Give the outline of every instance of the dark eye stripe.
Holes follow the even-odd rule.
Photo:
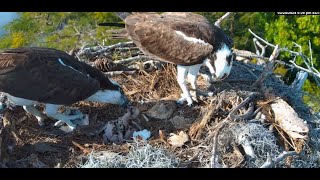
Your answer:
[[[232,58],[233,60],[233,55],[231,55],[226,58],[226,59],[228,63],[229,67],[231,63]]]

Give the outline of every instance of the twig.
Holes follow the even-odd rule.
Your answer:
[[[86,148],[81,146],[79,143],[72,141],[72,145],[73,144],[79,148],[81,151],[82,149],[82,152],[86,154],[90,154],[92,152],[90,150]]]
[[[133,61],[142,60],[150,59],[150,57],[146,56],[142,55],[144,56],[139,55],[138,56],[132,57],[131,57],[124,59],[116,61],[113,62],[116,64],[124,64],[129,63]]]
[[[102,47],[101,49],[101,46],[92,47],[86,48],[81,49],[78,53],[77,56],[80,56],[85,54],[91,56],[89,57],[93,57],[102,54],[106,52],[108,52],[120,47],[131,46],[135,44],[131,41],[128,42],[119,42],[119,43],[108,46]],[[93,51],[95,52],[92,52]]]
[[[276,46],[268,42],[260,37],[254,33],[253,33],[251,29],[248,29],[248,31],[258,39],[268,45],[275,48]]]
[[[253,103],[251,103],[249,108],[248,109],[245,113],[246,114],[240,115],[235,115],[233,114],[239,110],[239,109],[243,107],[249,102],[253,100],[259,93],[255,92],[252,93],[243,101],[237,106],[233,109],[230,112],[228,116],[229,117],[231,118],[229,119],[236,120],[244,120],[250,117],[252,114],[254,110],[254,108]]]
[[[118,47],[114,49],[120,51],[122,52],[125,51],[138,50],[140,49],[137,47]]]
[[[269,75],[273,72],[273,67],[274,61],[277,57],[279,54],[280,48],[279,50],[279,45],[275,46],[274,50],[269,59],[269,61],[266,66],[264,70],[258,79],[252,86],[253,87],[260,87],[262,83],[268,76]]]
[[[309,39],[309,45],[310,59],[311,67],[313,67],[313,63],[312,58],[313,60],[312,51],[311,42]]]
[[[288,61],[295,67],[299,69],[307,72],[319,78],[320,78],[320,74],[317,74],[308,69],[298,66],[293,60]]]
[[[216,109],[221,106],[222,101],[219,101],[218,105],[215,105],[212,100],[209,105],[206,109],[208,110],[204,116],[202,118],[200,122],[198,122],[191,126],[189,131],[189,135],[193,141],[194,140],[199,139],[202,133],[202,131],[205,126],[210,120],[212,115],[215,110]]]
[[[269,60],[269,58],[258,55],[253,54],[251,55],[247,55],[236,52],[235,51],[235,55],[238,56],[247,58],[251,59],[255,58],[259,58],[265,60]]]
[[[260,52],[257,46],[257,42],[256,44],[257,40],[256,38],[253,38],[253,42],[256,52],[257,55],[260,55]]]
[[[131,71],[116,71],[104,72],[104,74],[106,74],[108,76],[112,77],[117,76],[122,74],[131,75],[137,72],[138,71],[135,70]]]
[[[218,135],[222,126],[219,127],[219,128],[215,130],[215,134],[214,135],[213,140],[212,155],[210,159],[210,168],[221,168],[223,167],[219,164],[218,159],[217,147]]]
[[[320,72],[315,68],[314,67],[312,60],[312,52],[311,43],[309,40],[309,44],[310,58],[309,58],[305,55],[302,53],[302,49],[301,45],[297,44],[298,43],[293,42],[295,46],[299,47],[299,52],[288,50],[288,48],[280,48],[281,51],[289,52],[290,54],[295,56],[294,59],[289,61],[292,65],[285,63],[281,63],[279,64],[284,64],[291,67],[294,67],[307,72],[310,74],[312,74],[317,83],[318,86],[320,86]],[[296,57],[299,56],[300,56],[307,67],[307,69],[300,66],[295,63]],[[268,45],[272,47],[277,47],[258,36],[249,29],[248,29],[250,33],[263,42]],[[277,60],[275,61],[279,63],[279,61]]]
[[[264,56],[266,47],[268,47],[266,46],[268,45],[264,46],[261,44],[260,43],[256,38],[253,38],[253,42],[256,50],[256,54],[262,56]],[[261,53],[260,54],[258,47],[257,49],[257,44],[261,49]]]
[[[142,113],[142,115],[141,113],[142,117],[147,121],[145,122],[149,122],[150,121],[149,118],[148,119],[146,115]]]
[[[298,154],[294,151],[285,151],[281,153],[278,157],[273,160],[272,159],[269,154],[268,152],[268,157],[266,162],[261,166],[259,167],[262,168],[269,168],[277,164],[284,159],[289,156],[297,155]]]
[[[231,12],[228,12],[225,14],[215,22],[215,26],[220,27],[221,22],[225,19],[229,17],[231,14]]]

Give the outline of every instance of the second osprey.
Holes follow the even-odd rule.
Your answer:
[[[113,38],[127,38],[132,40],[142,52],[152,57],[161,61],[177,64],[177,80],[182,92],[181,98],[177,102],[181,104],[186,101],[189,106],[193,104],[193,100],[197,99],[196,94],[192,95],[188,89],[185,81],[187,77],[192,89],[197,90],[196,80],[201,66],[206,65],[209,69],[213,79],[220,80],[226,78],[229,74],[232,66],[233,58],[232,48],[233,42],[219,27],[210,24],[206,18],[197,14],[185,12],[171,12],[159,14],[155,13],[134,13],[118,12],[116,13],[125,23],[125,29],[114,31]],[[112,23],[102,23],[99,25],[109,25]]]

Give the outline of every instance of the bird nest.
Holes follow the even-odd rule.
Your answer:
[[[200,90],[198,103],[191,107],[185,106],[177,106],[175,102],[179,97],[181,92],[176,80],[176,69],[174,65],[163,63],[156,64],[156,68],[146,69],[144,64],[139,63],[133,73],[122,72],[117,75],[112,75],[114,80],[121,84],[126,94],[140,112],[138,116],[133,117],[132,120],[141,127],[151,132],[151,138],[144,141],[140,139],[129,139],[117,142],[104,142],[102,131],[96,131],[107,123],[124,117],[126,111],[115,105],[86,102],[78,102],[72,106],[89,115],[91,123],[85,128],[73,133],[63,134],[53,127],[54,121],[49,119],[43,129],[39,127],[35,118],[25,113],[21,107],[16,107],[5,112],[3,120],[11,122],[12,137],[13,141],[8,143],[12,147],[6,165],[8,167],[262,167],[319,167],[319,139],[316,135],[316,124],[312,123],[312,114],[309,108],[305,106],[301,100],[301,93],[284,84],[278,77],[270,76],[264,82],[264,86],[259,88],[251,87],[261,72],[256,66],[235,61],[230,75],[223,82],[208,83],[204,77],[199,76],[197,82]],[[307,121],[310,126],[309,138],[301,140],[292,139],[285,131],[277,126],[272,113],[270,114],[270,104],[280,98],[288,103],[303,120]],[[208,91],[213,92],[213,96],[204,96]],[[206,70],[202,68],[201,73],[206,74]]]

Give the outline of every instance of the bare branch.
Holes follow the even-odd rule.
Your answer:
[[[251,29],[248,29],[250,33],[256,37],[258,39],[268,45],[275,48],[275,45],[272,44],[263,39],[251,31]]]
[[[261,44],[260,43],[256,38],[253,38],[254,45],[256,49],[256,54],[262,56],[264,56],[266,47],[268,47],[266,46],[268,45],[264,46]],[[257,49],[257,44],[261,49],[261,53],[260,54],[258,47]]]
[[[296,64],[294,61],[290,60],[289,62],[293,64],[293,66],[299,69],[307,72],[314,75],[315,76],[319,78],[320,78],[320,74],[315,73],[308,69],[302,67]]]
[[[261,86],[262,83],[268,76],[269,75],[273,72],[273,67],[274,61],[277,57],[279,55],[279,51],[280,51],[279,45],[276,45],[274,50],[269,59],[269,61],[266,66],[264,70],[258,79],[252,86],[255,87]]]
[[[293,42],[294,45],[299,48],[300,51],[298,52],[293,51],[289,50],[286,48],[282,48],[279,50],[287,52],[294,56],[294,59],[289,61],[292,65],[282,62],[278,60],[274,61],[280,64],[283,64],[292,68],[296,68],[304,71],[307,72],[312,75],[319,86],[320,86],[320,75],[319,71],[315,68],[314,67],[312,60],[312,52],[311,43],[309,39],[309,44],[310,58],[309,58],[305,55],[302,53],[302,49],[301,45],[297,44],[298,43]],[[263,42],[268,45],[272,47],[274,47],[276,46],[270,43],[258,36],[249,29],[248,29],[250,33]],[[304,68],[296,64],[295,61],[297,56],[301,57],[304,63],[307,68]]]
[[[77,55],[80,56],[86,54],[84,55],[88,55],[92,57],[102,54],[106,52],[109,52],[115,49],[116,48],[130,46],[134,45],[135,44],[131,41],[127,42],[119,42],[119,43],[108,46],[102,47],[101,49],[101,46],[91,47],[82,49]]]
[[[248,29],[248,31],[258,39],[263,42],[267,45],[275,48],[277,46],[273,44],[272,44],[265,40],[260,37],[251,31],[251,29]],[[291,54],[300,55],[300,53],[293,51],[289,50],[286,48],[282,48],[279,50],[281,50],[291,53]]]
[[[139,56],[131,57],[117,61],[113,62],[116,64],[124,64],[129,63],[133,61],[142,60],[146,60],[151,58],[147,56],[143,56],[137,55]]]
[[[104,72],[104,74],[106,74],[108,76],[112,77],[117,76],[121,74],[131,75],[137,72],[138,71],[132,70],[134,71],[116,71]]]
[[[256,52],[257,55],[260,55],[260,52],[257,46],[257,42],[256,44],[257,39],[255,38],[253,38],[253,42]]]
[[[313,65],[312,58],[313,60],[312,53],[312,49],[310,39],[309,41],[309,47],[310,55],[310,59],[311,67],[313,67]]]
[[[231,118],[229,119],[236,120],[244,120],[250,117],[254,111],[254,108],[253,103],[251,103],[248,109],[245,113],[246,114],[240,115],[234,115],[235,111],[236,112],[243,107],[248,103],[252,101],[259,93],[255,92],[252,93],[243,101],[237,106],[231,110],[228,116],[229,117]]]
[[[258,55],[253,55],[255,54],[249,55],[242,54],[235,52],[236,56],[238,56],[247,58],[251,59],[255,58],[259,58],[265,60],[269,60],[269,58]]]
[[[220,27],[221,22],[225,19],[229,17],[231,14],[231,12],[228,12],[225,14],[215,22],[215,26]]]
[[[221,128],[221,127],[217,129],[216,130],[213,138],[212,153],[211,151],[212,155],[210,159],[210,168],[220,168],[222,167],[218,162],[217,145],[218,143],[217,144],[218,139],[218,135]]]

